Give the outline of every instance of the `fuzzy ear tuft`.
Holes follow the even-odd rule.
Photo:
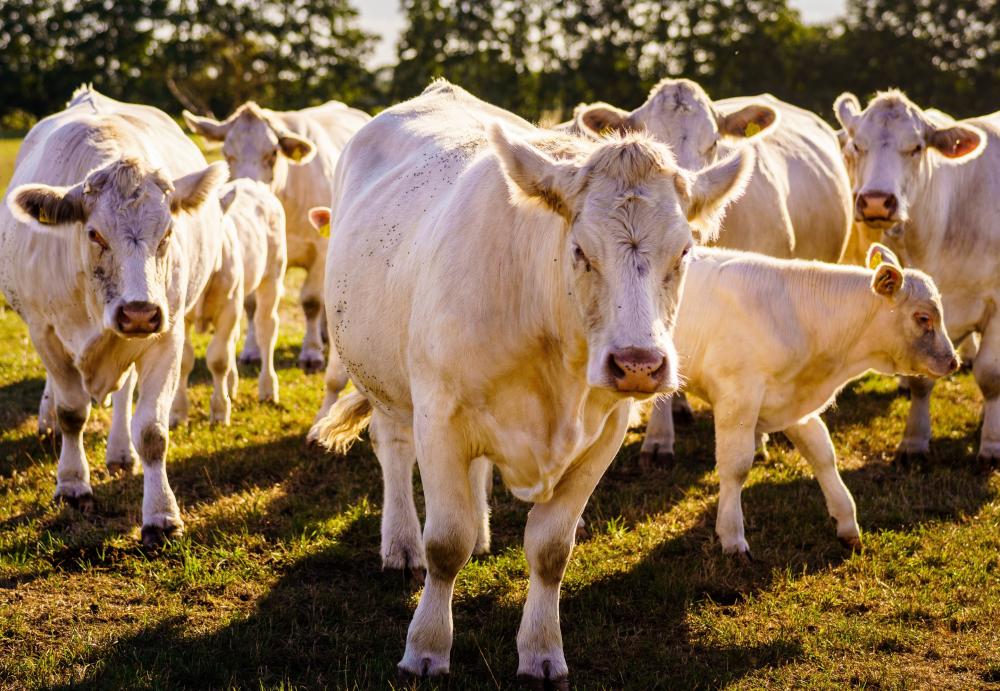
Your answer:
[[[209,140],[218,141],[224,140],[228,131],[228,125],[209,117],[204,117],[195,115],[187,110],[182,110],[182,117],[186,125],[191,132],[198,134]]]
[[[292,163],[300,165],[309,163],[315,156],[316,152],[316,148],[313,142],[290,131],[286,130],[277,132],[279,146],[282,152]]]
[[[515,198],[533,202],[561,216],[568,222],[572,222],[575,182],[577,168],[571,164],[558,162],[539,149],[522,140],[509,136],[499,123],[493,123],[488,129],[488,137],[505,173]]]
[[[308,217],[311,225],[318,231],[321,236],[326,237],[330,237],[330,226],[332,214],[330,207],[318,206],[310,209],[308,213]]]
[[[698,227],[699,234],[705,242],[712,240],[717,236],[722,218],[728,205],[742,195],[752,175],[757,156],[752,147],[742,146],[722,160],[695,173],[686,184],[677,184],[679,192],[686,192],[687,204],[686,214],[689,221]]]
[[[725,135],[733,137],[742,137],[749,138],[773,127],[779,122],[780,118],[778,111],[768,105],[761,103],[747,105],[738,111],[718,117],[718,125],[721,132]]]
[[[986,137],[984,133],[977,128],[966,125],[957,124],[950,127],[935,128],[928,133],[926,137],[927,144],[949,159],[958,159],[975,158],[985,147]]]
[[[604,103],[597,103],[580,107],[577,111],[576,120],[578,128],[583,132],[596,136],[601,136],[611,132],[623,134],[631,130],[630,113],[614,106]]]
[[[83,198],[83,189],[81,184],[70,187],[58,187],[41,184],[24,184],[11,191],[7,199],[8,207],[15,219],[32,227],[37,230],[49,230],[51,226],[55,226],[86,221],[87,213]]]
[[[853,135],[859,117],[861,113],[861,108],[860,103],[855,95],[849,92],[843,92],[835,101],[833,108],[835,114],[838,120],[848,133],[849,135]]]
[[[869,248],[866,259],[866,265],[874,271],[871,282],[871,287],[874,293],[889,298],[894,297],[902,287],[904,282],[904,275],[898,259],[893,252],[880,243],[873,243]]]
[[[228,177],[228,168],[223,162],[214,162],[204,169],[178,178],[173,181],[174,190],[171,194],[170,199],[171,213],[177,213],[183,211],[195,211],[205,202]]]

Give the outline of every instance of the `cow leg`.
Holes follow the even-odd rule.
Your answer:
[[[904,462],[925,460],[928,456],[931,433],[930,399],[934,384],[934,380],[922,377],[906,377],[910,392],[911,402],[903,438],[897,448],[896,453],[896,458]]]
[[[691,424],[694,420],[694,415],[690,404],[686,396],[683,392],[677,392],[671,398],[671,407],[675,421],[679,424]]]
[[[383,502],[381,528],[381,554],[383,569],[403,570],[419,581],[423,580],[426,564],[420,524],[413,498],[413,469],[417,458],[414,449],[412,428],[396,422],[375,408],[369,428],[369,435],[383,474]]]
[[[262,357],[258,341],[257,334],[258,328],[256,319],[257,319],[258,300],[259,290],[246,296],[244,300],[244,309],[246,313],[248,323],[246,337],[241,351],[239,357],[239,363],[247,365],[253,365],[262,363]]]
[[[182,359],[180,366],[179,379],[170,412],[169,425],[171,429],[175,428],[179,425],[187,423],[189,415],[189,402],[187,393],[188,381],[195,364],[195,355],[190,339],[190,333],[191,324],[188,320],[185,324],[185,338],[183,346]]]
[[[315,258],[311,266],[307,268],[307,275],[300,294],[300,301],[306,320],[306,328],[298,361],[301,368],[307,373],[315,373],[321,371],[324,366],[323,344],[322,331],[326,330],[326,317],[323,304],[323,291],[325,260],[325,249],[321,252],[318,247]]]
[[[574,543],[579,521],[587,502],[597,484],[614,458],[627,430],[628,405],[621,405],[610,417],[601,437],[581,461],[564,475],[548,502],[534,504],[528,515],[524,543],[529,570],[529,588],[517,637],[519,661],[518,678],[523,681],[538,684],[548,683],[558,688],[568,688],[568,669],[563,649],[559,618],[559,594],[562,580]]]
[[[38,420],[38,434],[44,437],[58,430],[58,423],[56,418],[51,381],[50,376],[46,372],[46,381],[39,407]]]
[[[214,333],[206,351],[206,361],[213,378],[213,393],[210,400],[210,421],[228,426],[231,420],[231,398],[235,397],[238,378],[235,349],[238,334],[240,298],[229,301],[224,305],[215,321]]]
[[[741,504],[741,492],[753,462],[757,440],[755,427],[758,415],[757,407],[717,405],[715,409],[716,451],[716,461],[720,484],[719,505],[716,524],[716,531],[720,539],[724,553],[749,556],[749,547],[744,534],[744,522]]]
[[[184,333],[170,333],[163,336],[165,343],[148,351],[137,364],[139,395],[135,413],[132,422],[132,437],[143,467],[142,542],[145,547],[161,546],[165,539],[183,533],[183,524],[178,506],[167,477],[166,460],[169,438],[170,404],[178,384],[182,363],[188,343]]]
[[[644,470],[655,464],[668,465],[673,462],[674,452],[675,433],[672,406],[673,397],[669,398],[657,398],[650,414],[639,457],[640,467]]]
[[[486,456],[480,456],[472,460],[469,474],[477,511],[477,524],[478,532],[476,541],[473,551],[473,555],[484,555],[489,553],[491,540],[490,527],[490,510],[489,501],[492,488],[493,472],[493,464]]]
[[[261,366],[258,382],[258,400],[263,401],[271,401],[275,403],[279,402],[279,386],[274,363],[274,356],[277,339],[279,319],[278,307],[283,289],[281,281],[266,279],[255,291],[257,298],[257,309],[252,323],[259,336],[259,342],[263,349],[258,354]]]
[[[990,321],[983,332],[977,353],[973,365],[973,374],[984,397],[983,421],[978,459],[989,467],[1000,459],[1000,320]]]
[[[398,666],[401,673],[419,676],[433,676],[448,673],[453,633],[451,605],[455,580],[459,571],[471,556],[477,537],[476,505],[470,480],[470,462],[463,455],[464,441],[452,432],[453,421],[446,418],[433,424],[424,413],[428,408],[418,407],[414,414],[416,447],[426,504],[424,543],[427,560],[427,577],[424,589],[408,630],[405,652]]]
[[[122,388],[112,396],[113,408],[111,427],[109,432],[106,453],[106,466],[109,473],[113,475],[123,474],[128,475],[137,471],[139,459],[130,437],[130,429],[132,414],[133,393],[135,388],[136,378],[135,371],[132,367]]]
[[[827,428],[820,418],[813,416],[783,431],[810,465],[823,492],[828,511],[837,523],[837,536],[844,545],[855,550],[860,549],[861,543],[860,530],[857,523],[855,502],[838,472],[834,447]]]
[[[84,388],[81,376],[52,329],[30,329],[31,338],[47,372],[52,404],[55,410],[56,424],[62,438],[57,470],[57,481],[54,497],[86,510],[92,509],[93,503],[88,463],[83,444],[83,430],[90,413],[90,397]]]

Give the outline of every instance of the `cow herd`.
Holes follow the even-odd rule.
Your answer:
[[[114,404],[105,464],[115,474],[143,469],[142,542],[153,548],[184,529],[166,470],[169,429],[188,419],[187,380],[194,363],[190,330],[213,330],[205,358],[213,380],[209,420],[229,425],[239,362],[259,362],[258,399],[279,400],[274,354],[286,267],[306,269],[300,300],[307,324],[298,363],[309,373],[325,369],[325,396],[308,439],[343,453],[366,428],[384,477],[381,552],[384,568],[406,569],[424,584],[399,666],[403,674],[428,677],[449,672],[452,633],[451,599],[457,574],[471,555],[490,551],[489,502],[494,468],[514,496],[531,504],[524,537],[530,584],[517,640],[521,679],[565,687],[568,673],[559,626],[559,588],[588,499],[623,443],[634,406],[648,402],[649,420],[640,458],[644,466],[674,457],[673,411],[683,413],[687,390],[713,406],[720,492],[716,528],[723,552],[749,557],[740,498],[755,453],[768,433],[783,431],[813,469],[842,543],[856,551],[862,540],[853,498],[838,474],[833,443],[820,415],[847,382],[869,370],[905,376],[913,399],[899,455],[928,454],[932,381],[960,367],[949,334],[966,349],[985,399],[980,458],[988,465],[1000,456],[1000,295],[1000,116],[957,121],[942,112],[921,109],[896,90],[878,94],[865,108],[849,93],[833,105],[842,129],[836,132],[818,116],[768,95],[712,101],[696,82],[667,78],[632,112],[603,103],[578,106],[571,121],[543,129],[441,80],[373,118],[336,102],[288,113],[245,104],[224,121],[183,113],[189,130],[221,144],[226,163],[209,163],[173,120],[156,108],[119,102],[82,86],[64,110],[41,121],[24,139],[0,219],[0,291],[24,321],[47,373],[38,426],[62,434],[55,497],[92,510],[92,488],[81,434],[93,402]],[[413,498],[413,465],[419,466],[427,511],[422,527]],[[241,354],[236,349],[243,311],[249,325]]]

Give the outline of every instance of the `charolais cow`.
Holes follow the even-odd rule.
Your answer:
[[[258,400],[278,402],[279,394],[274,358],[278,324],[278,305],[284,289],[283,282],[287,263],[284,210],[280,202],[264,183],[241,178],[225,184],[218,193],[223,213],[223,245],[219,263],[188,321],[188,326],[204,332],[213,327],[214,332],[206,353],[206,361],[213,378],[213,392],[210,402],[210,421],[229,425],[231,415],[231,400],[235,398],[238,381],[235,345],[239,335],[239,322],[245,296],[253,298],[256,305],[253,318],[259,344],[262,348],[262,359],[258,383]],[[186,342],[180,381],[171,411],[171,426],[186,422],[188,415],[187,382],[194,365],[194,353],[189,338]]]
[[[284,205],[286,217],[288,265],[306,269],[307,275],[300,294],[300,302],[306,318],[306,327],[299,362],[306,372],[318,372],[324,367],[323,342],[327,335],[323,316],[322,294],[328,239],[319,234],[309,223],[308,212],[311,207],[329,204],[334,173],[342,149],[353,134],[371,118],[366,114],[334,100],[323,105],[296,111],[275,111],[263,108],[252,102],[244,104],[222,122],[183,111],[183,116],[189,128],[207,139],[224,142],[222,148],[233,179],[245,177],[268,184]],[[259,343],[253,322],[255,303],[250,295],[247,308],[250,325],[240,359],[245,362],[258,362],[261,358]],[[341,369],[335,352],[331,351],[332,367]]]
[[[603,132],[644,130],[671,147],[680,165],[691,170],[701,169],[740,147],[753,147],[757,163],[745,194],[728,208],[715,244],[723,247],[758,252],[777,257],[841,261],[851,244],[850,187],[835,131],[816,115],[768,95],[711,100],[701,86],[691,80],[667,78],[653,88],[645,104],[630,112],[604,103],[578,106],[570,128],[593,137]],[[691,412],[683,396],[673,398],[675,411],[689,417]],[[666,400],[657,402],[652,416],[659,417],[671,414]],[[654,454],[648,445],[640,454],[648,461]],[[864,255],[850,258],[860,263]]]
[[[55,497],[80,506],[92,508],[92,491],[82,435],[92,400],[104,401],[115,391],[115,425],[131,425],[131,438],[115,457],[109,442],[109,471],[132,471],[136,450],[143,468],[142,541],[152,546],[184,528],[178,506],[167,479],[168,413],[178,380],[184,343],[184,317],[202,292],[220,252],[222,213],[213,193],[227,175],[223,163],[207,164],[200,151],[166,114],[153,108],[117,102],[86,86],[77,91],[66,109],[39,122],[25,138],[0,218],[0,287],[13,309],[22,317],[48,374],[50,398],[62,436]],[[139,396],[134,418],[130,412],[132,392],[137,379]]]
[[[834,447],[820,413],[832,404],[839,389],[871,368],[881,372],[939,377],[955,371],[959,365],[944,324],[940,296],[931,278],[916,269],[902,269],[894,255],[882,245],[871,245],[868,262],[874,269],[766,257],[758,254],[698,247],[691,261],[674,333],[685,388],[713,405],[720,494],[716,529],[724,552],[749,554],[740,502],[741,489],[752,464],[757,436],[782,430],[808,462],[820,484],[840,540],[853,549],[861,546],[854,501],[836,469]],[[666,454],[673,454],[673,431],[670,415],[652,418],[646,436]]]
[[[985,399],[979,458],[986,466],[1000,461],[1000,320],[995,317],[1000,291],[1000,231],[995,220],[1000,216],[1000,114],[956,122],[940,112],[925,112],[899,91],[880,92],[863,110],[855,96],[843,93],[833,107],[846,135],[843,151],[852,182],[855,220],[882,235],[882,240],[898,254],[904,265],[919,268],[932,276],[941,292],[948,328],[958,344],[979,334],[981,338],[972,371]],[[929,401],[934,381],[910,379],[911,403],[906,429],[897,454],[903,459],[928,455],[931,433]]]
[[[488,520],[483,475],[493,463],[516,498],[533,503],[524,533],[530,585],[517,641],[521,678],[565,685],[568,673],[558,624],[559,589],[583,507],[624,439],[632,397],[645,398],[677,388],[676,356],[670,335],[693,237],[689,223],[712,218],[746,184],[754,153],[745,149],[697,173],[677,168],[669,149],[643,133],[597,141],[543,130],[439,80],[414,99],[385,110],[358,132],[346,148],[336,176],[326,298],[331,337],[358,391],[340,398],[314,429],[316,439],[342,452],[367,424],[384,477],[382,552],[385,566],[427,567],[426,584],[409,628],[400,671],[421,676],[448,673],[452,638],[451,598],[456,576],[475,549]],[[418,462],[427,509],[422,541],[412,495],[412,467]]]

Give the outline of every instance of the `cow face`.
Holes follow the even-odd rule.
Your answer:
[[[750,104],[733,113],[723,114],[718,112],[702,88],[694,82],[684,79],[665,79],[652,90],[646,103],[634,111],[627,112],[606,104],[597,104],[581,107],[576,114],[576,122],[579,129],[592,134],[646,130],[659,141],[669,145],[680,167],[690,170],[699,170],[720,159],[720,145],[728,138],[734,140],[745,139],[772,128],[778,121],[778,112],[766,103]]]
[[[958,370],[959,362],[945,327],[940,296],[932,279],[920,271],[909,269],[903,270],[894,254],[886,246],[875,243],[868,250],[867,263],[873,270],[871,282],[872,291],[885,300],[884,315],[890,323],[885,327],[891,335],[888,353],[895,371],[908,374],[935,377],[944,376]]]
[[[207,139],[223,142],[222,150],[230,170],[231,179],[246,178],[268,184],[274,192],[284,187],[289,164],[296,165],[308,163],[315,156],[315,146],[311,141],[293,133],[255,104],[247,103],[242,106],[227,120],[219,122],[211,118],[196,116],[187,111],[182,112],[184,119],[191,131],[200,134]]]
[[[980,153],[986,141],[985,135],[979,130],[921,110],[898,91],[878,94],[862,113],[858,99],[851,93],[842,94],[835,103],[834,110],[843,127],[842,150],[851,180],[855,202],[854,209],[855,220],[877,229],[889,229],[908,221],[910,207],[928,182],[933,165],[939,162],[959,163],[970,160]]]
[[[569,298],[579,316],[588,346],[587,378],[590,385],[632,396],[674,391],[678,387],[677,356],[671,338],[686,269],[685,258],[694,243],[689,220],[714,215],[746,184],[753,153],[739,154],[696,174],[678,170],[668,149],[645,136],[631,135],[593,143],[574,157],[557,160],[536,145],[510,138],[498,125],[489,134],[517,203],[530,202],[562,217],[565,231],[561,264]]]
[[[167,300],[167,285],[170,274],[170,246],[174,225],[184,222],[183,215],[200,207],[225,177],[225,166],[217,162],[203,170],[170,181],[137,159],[123,158],[105,167],[91,172],[83,182],[71,187],[55,187],[38,184],[21,185],[10,193],[8,203],[16,219],[35,229],[50,232],[72,232],[85,270],[90,279],[88,299],[103,310],[103,327],[127,338],[147,337],[169,330],[170,317]]]

